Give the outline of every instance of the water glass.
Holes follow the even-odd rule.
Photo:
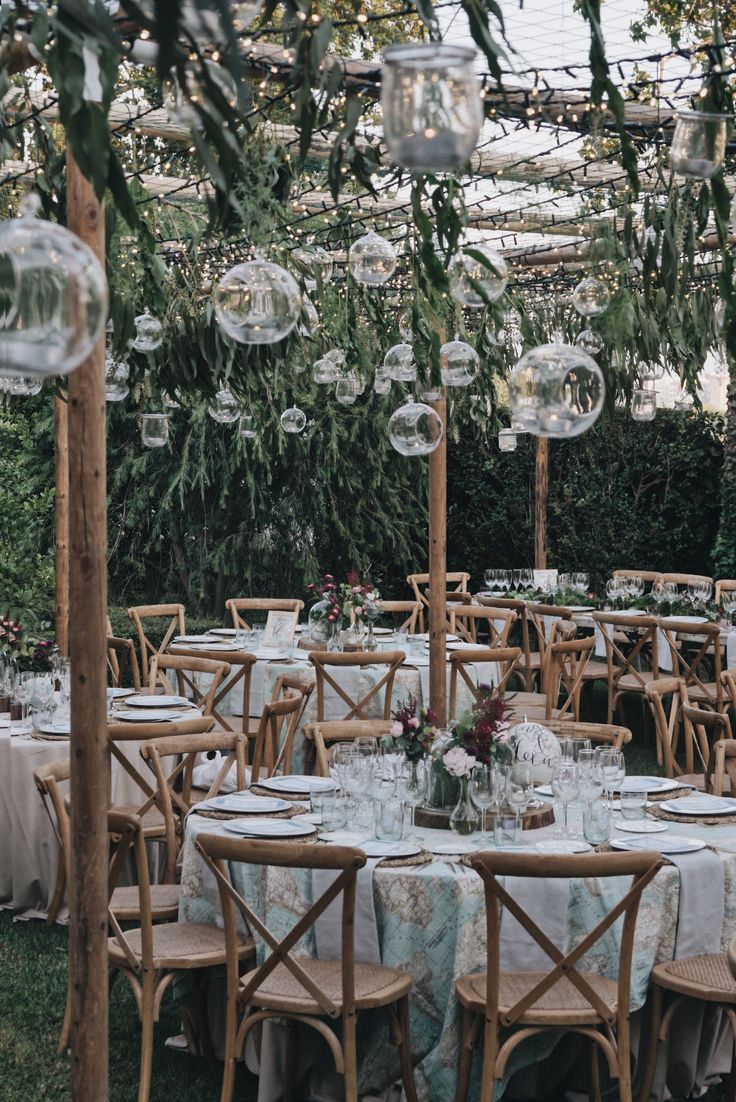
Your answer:
[[[563,837],[570,837],[570,832],[568,824],[568,812],[569,804],[579,796],[579,777],[577,764],[570,760],[564,759],[555,765],[553,772],[552,785],[553,794],[563,805],[564,824]]]
[[[425,655],[426,651],[425,639],[413,636],[409,636],[407,644],[408,650],[408,654],[413,657],[421,657]]]
[[[324,792],[322,803],[322,825],[325,832],[330,832],[343,829],[348,825],[348,801],[346,797]]]
[[[521,817],[519,813],[513,815],[498,813],[494,820],[494,844],[498,849],[521,846],[522,836]]]
[[[313,814],[320,816],[320,821],[323,822],[324,800],[325,798],[334,800],[337,795],[337,788],[332,789],[312,790],[310,793],[310,809]]]
[[[383,841],[399,841],[403,837],[404,807],[400,800],[391,799],[384,801],[375,801],[375,830],[377,839]]]
[[[631,820],[640,820],[645,818],[648,793],[644,792],[639,792],[623,791],[620,795],[620,804],[621,814],[624,819]]]
[[[509,805],[515,812],[522,814],[526,811],[532,799],[534,791],[532,767],[525,763],[517,762],[506,770],[506,799]]]
[[[590,738],[580,737],[567,737],[562,740],[562,757],[577,762],[579,761],[581,751],[592,749],[592,744]]]
[[[481,828],[482,834],[486,834],[486,817],[488,809],[498,801],[498,776],[493,764],[481,765],[474,767],[471,777],[470,789],[474,801],[481,811]]]
[[[585,805],[583,816],[583,832],[585,840],[592,845],[597,846],[608,842],[611,836],[611,810],[604,801],[594,801]]]
[[[246,629],[238,628],[235,633],[235,642],[239,650],[244,651],[247,649],[248,643],[253,634],[252,632],[248,632]]]
[[[416,807],[426,802],[428,792],[429,774],[426,762],[421,759],[414,762],[405,762],[398,773],[397,778],[397,789],[400,800],[410,807],[410,840],[418,841],[414,832],[414,820]]]

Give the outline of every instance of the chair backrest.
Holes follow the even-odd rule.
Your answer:
[[[577,722],[580,717],[580,701],[585,671],[594,651],[595,641],[592,636],[578,639],[562,640],[552,643],[549,649],[549,660],[546,675],[546,716],[551,717],[552,709],[558,709],[558,719],[571,714]],[[564,698],[560,704],[560,697],[561,692]]]
[[[651,680],[645,687],[645,693],[655,725],[659,761],[664,760],[666,775],[671,778],[677,773],[682,771],[675,761],[674,755],[679,739],[683,693],[686,697],[684,682],[680,677],[669,676]]]
[[[108,921],[116,941],[122,950],[131,969],[139,975],[153,974],[153,928],[149,869],[142,822],[134,815],[108,810],[108,830],[113,848],[109,869],[108,890],[108,902],[110,902],[128,857],[132,853],[135,871],[135,882],[138,888],[138,916],[136,924],[139,930],[137,945],[139,948],[134,949],[121,927],[110,905],[108,905]]]
[[[485,889],[487,940],[486,1021],[499,1024],[500,963],[500,931],[502,909],[509,912],[550,959],[550,969],[539,977],[504,1013],[500,1021],[503,1026],[513,1026],[527,1009],[550,992],[562,981],[570,982],[607,1027],[615,1025],[617,1016],[622,1020],[627,1020],[630,1012],[630,990],[634,933],[641,894],[663,864],[661,854],[652,852],[591,854],[577,858],[566,856],[527,855],[486,851],[470,855],[469,864],[482,878]],[[549,939],[533,918],[515,901],[509,879],[514,877],[547,878],[603,879],[632,876],[630,888],[584,937],[576,939],[574,948],[565,953]],[[618,995],[615,1008],[611,1009],[576,966],[604,937],[613,935],[612,926],[622,918],[618,959]],[[610,959],[610,949],[605,945],[606,958]]]
[[[134,606],[127,609],[127,613],[134,625],[138,637],[143,681],[147,683],[149,676],[149,660],[151,656],[164,652],[175,635],[184,635],[186,630],[184,605],[178,604],[169,604]],[[155,647],[146,634],[146,620],[169,621],[159,646]]]
[[[248,784],[246,771],[248,751],[247,736],[242,732],[210,732],[159,738],[145,743],[140,748],[141,755],[153,772],[156,782],[153,801],[164,817],[167,847],[163,882],[174,883],[178,855],[181,847],[184,819],[194,803],[192,792],[193,773],[199,755],[218,752],[223,756],[220,766],[205,794],[205,799],[215,796],[234,765],[236,776],[236,791],[244,790]]]
[[[670,650],[673,675],[682,677],[690,695],[696,694],[697,703],[706,703],[720,710],[724,696],[724,688],[721,675],[720,627],[712,622],[697,624],[671,617],[659,619],[658,623]]]
[[[420,614],[420,630],[424,632],[424,609],[429,607],[428,589],[430,577],[429,573],[415,573],[407,576],[407,582],[411,587],[414,593],[416,601],[421,604],[422,608]],[[446,572],[445,577],[445,604],[447,600],[447,592],[467,593],[470,576],[467,572],[459,571],[457,572]]]
[[[686,573],[672,573],[664,572],[661,576],[662,582],[671,582],[679,586],[686,586],[700,582],[704,583],[708,583],[713,587],[713,578],[705,575]]]
[[[593,745],[607,745],[620,750],[632,740],[632,733],[630,729],[617,725],[575,721],[568,719],[559,720],[555,719],[545,719],[544,725],[561,739],[568,738],[588,738]]]
[[[718,796],[723,795],[725,791],[732,797],[736,792],[736,742],[729,733],[725,738],[719,740],[712,744],[705,776],[705,788],[708,793]],[[702,713],[713,717],[716,713]],[[726,777],[729,782],[729,789],[725,784]]]
[[[107,653],[112,687],[122,686],[126,664],[130,663],[132,683],[135,689],[140,691],[141,687],[140,672],[134,644],[132,639],[115,637],[108,634],[107,641]]]
[[[651,570],[622,569],[615,569],[613,572],[613,577],[624,578],[633,578],[640,577],[644,582],[653,583],[663,580],[662,572]]]
[[[339,718],[346,720],[375,718],[368,715],[365,708],[383,692],[383,718],[388,719],[390,715],[393,684],[396,672],[406,659],[404,651],[376,653],[356,652],[355,653],[321,652],[309,652],[309,660],[315,668],[317,689],[317,722],[325,720],[325,689],[328,685],[347,707],[346,714]],[[353,698],[329,670],[375,668],[379,674],[383,666],[386,672],[361,696],[359,690],[357,698]]]
[[[507,647],[510,631],[517,618],[515,611],[472,605],[463,605],[457,606],[449,605],[448,610],[448,620],[450,632],[458,635],[467,642],[477,643],[478,627],[482,625],[487,631],[489,639],[488,645],[492,647]]]
[[[476,702],[482,698],[481,684],[476,683],[474,667],[478,664],[496,663],[499,671],[498,683],[493,686],[501,695],[508,690],[508,684],[513,675],[518,672],[521,677],[520,665],[522,658],[522,651],[519,647],[491,648],[484,648],[473,647],[456,649],[450,652],[450,694],[449,713],[452,718],[456,716],[458,701],[458,692],[461,682],[466,686]]]
[[[278,611],[301,612],[304,607],[304,602],[298,599],[284,598],[231,598],[226,600],[225,604],[231,615],[233,626],[237,629],[251,630],[251,625],[241,613],[261,611]]]
[[[475,598],[480,606],[498,609],[503,609],[515,612],[517,619],[521,626],[521,644],[524,654],[524,664],[527,671],[531,669],[531,651],[529,625],[529,619],[527,611],[527,602],[521,599],[513,598],[502,598],[490,597],[479,593]]]
[[[418,629],[418,622],[422,607],[421,603],[417,601],[391,600],[380,599],[377,603],[378,610],[382,613],[393,615],[405,616],[404,620],[399,625],[399,629],[414,635]]]
[[[559,639],[568,637],[577,632],[577,625],[573,623],[571,609],[535,602],[527,602],[527,617],[537,644],[537,650],[540,656],[540,673],[542,690],[546,687],[547,672],[549,661],[549,647]]]
[[[730,701],[730,705],[736,715],[736,671],[728,668],[721,671],[721,679],[724,690],[724,704],[726,695]]]
[[[367,861],[362,851],[343,846],[268,842],[229,838],[201,832],[195,842],[196,848],[214,875],[219,888],[227,955],[227,1003],[234,1010],[240,998],[244,1006],[249,1004],[258,988],[279,964],[289,971],[300,988],[306,989],[326,1017],[347,1021],[355,1015],[355,997],[354,920],[357,872]],[[262,917],[234,888],[229,875],[229,864],[238,862],[256,866],[330,870],[337,874],[327,890],[319,896],[284,936],[278,937],[269,930]],[[341,984],[340,997],[337,1001],[308,974],[293,951],[332,902],[342,897],[342,941],[340,961]],[[238,935],[236,917],[238,910],[263,952],[258,954],[259,963],[239,990]]]
[[[257,783],[262,770],[267,777],[273,776],[280,768],[285,773],[290,772],[294,737],[303,710],[304,694],[298,685],[286,690],[282,698],[264,704],[256,736],[251,766],[251,783]]]
[[[721,601],[723,593],[728,593],[736,591],[736,579],[720,579],[715,582],[715,591],[714,600],[716,605],[719,605]]]
[[[229,662],[197,656],[166,654],[157,654],[152,657],[149,668],[149,689],[154,692],[157,684],[162,684],[165,691],[186,697],[190,696],[194,704],[201,709],[205,715],[211,716],[218,687],[221,681],[231,673]],[[210,680],[204,692],[198,683],[197,674],[204,675]],[[167,674],[174,672],[177,685],[174,686]]]
[[[686,744],[692,744],[697,752],[704,772],[706,791],[718,795],[722,795],[726,774],[730,777],[732,768],[736,776],[736,760],[729,769],[725,760],[726,756],[721,748],[717,760],[714,751],[720,740],[733,740],[729,715],[695,707],[688,702],[682,702],[681,712]]]
[[[605,645],[609,685],[613,691],[619,680],[626,675],[636,690],[643,692],[648,678],[641,675],[649,671],[655,679],[659,676],[658,630],[657,618],[650,616],[632,616],[625,613],[593,612],[593,618],[602,633]],[[621,640],[622,632],[626,637],[626,645]]]
[[[207,716],[197,716],[191,719],[185,719],[171,723],[111,723],[107,729],[108,743],[110,754],[141,790],[140,802],[135,813],[141,817],[156,804],[156,791],[153,777],[150,771],[142,772],[126,755],[121,748],[123,744],[130,742],[149,742],[163,738],[170,738],[207,732],[214,726],[214,720]]]
[[[230,651],[224,652],[199,648],[195,650],[177,647],[175,655],[190,658],[205,658],[218,663],[223,663],[223,653],[227,654],[227,664],[230,668],[229,674],[218,684],[210,702],[208,712],[224,730],[231,731],[239,729],[247,733],[250,710],[250,699],[253,668],[258,660],[256,655],[246,651]],[[221,710],[221,702],[230,696],[239,684],[242,686],[241,716],[228,715]]]
[[[359,737],[373,737],[380,741],[390,730],[391,720],[374,720],[329,721],[305,724],[304,737],[313,744],[315,749],[315,775],[329,777],[329,748],[331,743],[351,741]]]
[[[59,786],[70,780],[70,762],[68,758],[47,763],[34,772],[34,780],[45,810],[50,821],[60,847],[60,859],[64,865],[67,881],[70,877],[71,847],[69,812],[65,801],[65,795]]]

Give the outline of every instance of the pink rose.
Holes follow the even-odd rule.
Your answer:
[[[361,593],[362,591],[362,587],[360,586],[353,586],[352,589],[352,593],[357,595]]]
[[[403,733],[403,726],[400,722],[396,721],[391,724],[390,732],[391,736],[396,738],[400,737]]]
[[[443,757],[443,761],[446,771],[451,775],[457,777],[469,777],[476,763],[476,758],[472,755],[468,754],[462,747],[456,746],[447,751]]]
[[[407,722],[407,726],[414,729],[419,728],[420,722],[418,718],[416,716],[409,718]]]

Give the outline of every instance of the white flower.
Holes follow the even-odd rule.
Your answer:
[[[447,751],[443,757],[443,762],[446,770],[450,775],[458,777],[469,777],[476,763],[475,756],[468,754],[462,747],[456,746]]]

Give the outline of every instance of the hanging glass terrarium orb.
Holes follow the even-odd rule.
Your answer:
[[[342,348],[334,348],[324,352],[324,358],[333,363],[340,369],[344,367],[347,361],[347,354]]]
[[[442,396],[441,388],[433,387],[429,381],[425,381],[419,389],[419,397],[422,402],[433,402],[441,400]]]
[[[594,331],[590,329],[583,329],[575,339],[575,345],[590,355],[595,356],[602,350],[604,342],[600,336]]]
[[[146,311],[135,318],[135,323],[136,334],[132,342],[132,348],[141,352],[153,352],[161,346],[163,337],[163,326],[159,320]]]
[[[673,171],[677,174],[696,179],[710,179],[722,166],[725,156],[729,115],[691,110],[679,111],[672,139],[670,150],[670,164]]]
[[[354,375],[345,375],[338,379],[336,384],[335,393],[336,400],[342,404],[346,405],[350,405],[354,404],[360,392],[360,385],[357,379]]]
[[[384,359],[384,367],[390,379],[401,382],[411,382],[415,380],[417,375],[417,369],[414,357],[412,346],[405,343],[400,343],[390,348],[386,353]]]
[[[181,403],[174,397],[167,394],[164,394],[162,399],[164,408],[171,410],[181,409]]]
[[[413,336],[412,308],[408,308],[399,315],[398,322],[398,330],[403,342],[411,343]]]
[[[262,255],[257,255],[254,260],[236,265],[226,273],[214,290],[214,308],[219,323],[228,336],[240,344],[271,344],[282,340],[292,331],[299,319],[302,297],[297,283],[291,274],[282,267],[265,259]]]
[[[292,434],[297,434],[302,432],[306,425],[307,419],[303,411],[297,407],[289,407],[281,414],[280,421],[280,425],[285,432]]]
[[[563,344],[545,344],[537,347],[524,354],[514,368],[509,381],[509,395],[512,417],[526,431],[542,436],[556,438],[574,437],[585,431],[596,421],[602,409],[605,393],[605,386],[602,372],[594,359],[577,347]]]
[[[373,388],[376,393],[383,394],[389,393],[391,386],[391,378],[383,365],[378,365],[375,370]]]
[[[126,398],[129,393],[129,370],[127,364],[114,358],[108,350],[105,357],[105,380],[106,402],[117,402]]]
[[[12,374],[0,375],[0,385],[1,389],[11,396],[18,397],[26,397],[35,396],[39,394],[42,388],[42,383],[39,378]]]
[[[312,372],[313,380],[318,384],[328,384],[334,382],[340,377],[341,371],[339,364],[325,356],[314,363]]]
[[[153,414],[142,414],[140,418],[141,424],[141,436],[143,444],[149,447],[163,447],[169,439],[169,426],[168,415],[164,413],[155,413]]]
[[[308,337],[312,336],[320,326],[320,319],[316,309],[310,298],[305,295],[302,298],[302,317],[299,323],[298,331],[301,336]]]
[[[62,226],[36,217],[41,208],[37,195],[29,195],[22,201],[19,217],[0,222],[0,374],[20,374],[42,378],[68,374],[88,356],[104,331],[107,314],[108,291],[104,272],[94,253],[74,234]]]
[[[305,269],[304,283],[307,290],[312,291],[316,289],[319,281],[322,285],[327,284],[333,276],[334,263],[332,255],[319,245],[307,244],[296,249],[292,255]]]
[[[381,84],[381,97],[384,137],[392,160],[413,173],[447,172],[466,164],[476,146],[483,121],[483,110],[480,84],[473,67],[475,51],[466,47],[444,43],[393,45],[384,50]]]
[[[607,286],[602,280],[592,276],[584,279],[574,288],[572,295],[572,302],[575,309],[579,314],[585,317],[593,317],[604,313],[610,303],[610,292]]]
[[[207,412],[212,419],[222,424],[230,424],[239,419],[241,411],[238,401],[228,388],[222,388],[215,395],[214,399],[207,407]]]
[[[635,389],[632,394],[631,411],[631,416],[633,420],[643,422],[650,421],[655,418],[657,409],[657,398],[655,389]]]
[[[499,430],[498,439],[499,450],[503,452],[512,452],[516,450],[517,444],[517,438],[516,434],[512,428],[504,428]]]
[[[255,438],[257,434],[254,425],[254,421],[252,415],[242,414],[239,420],[238,432],[241,437],[245,439],[250,439]]]
[[[500,298],[508,284],[508,268],[501,254],[487,246],[474,244],[466,246],[466,251],[455,254],[449,263],[448,274],[451,298],[460,304],[475,309],[483,308],[490,302],[494,302]],[[471,250],[475,255],[471,255],[467,250]]]
[[[395,450],[405,456],[425,456],[435,450],[442,440],[443,432],[442,420],[437,412],[427,404],[410,401],[395,410],[389,421],[388,429],[390,441]]]
[[[348,260],[350,273],[356,282],[372,286],[379,286],[386,283],[392,277],[397,265],[397,255],[393,245],[374,231],[370,231],[361,237],[350,247]]]
[[[442,383],[447,386],[461,387],[469,385],[474,379],[477,373],[480,361],[477,352],[468,344],[456,338],[446,343],[440,348],[440,364]]]

